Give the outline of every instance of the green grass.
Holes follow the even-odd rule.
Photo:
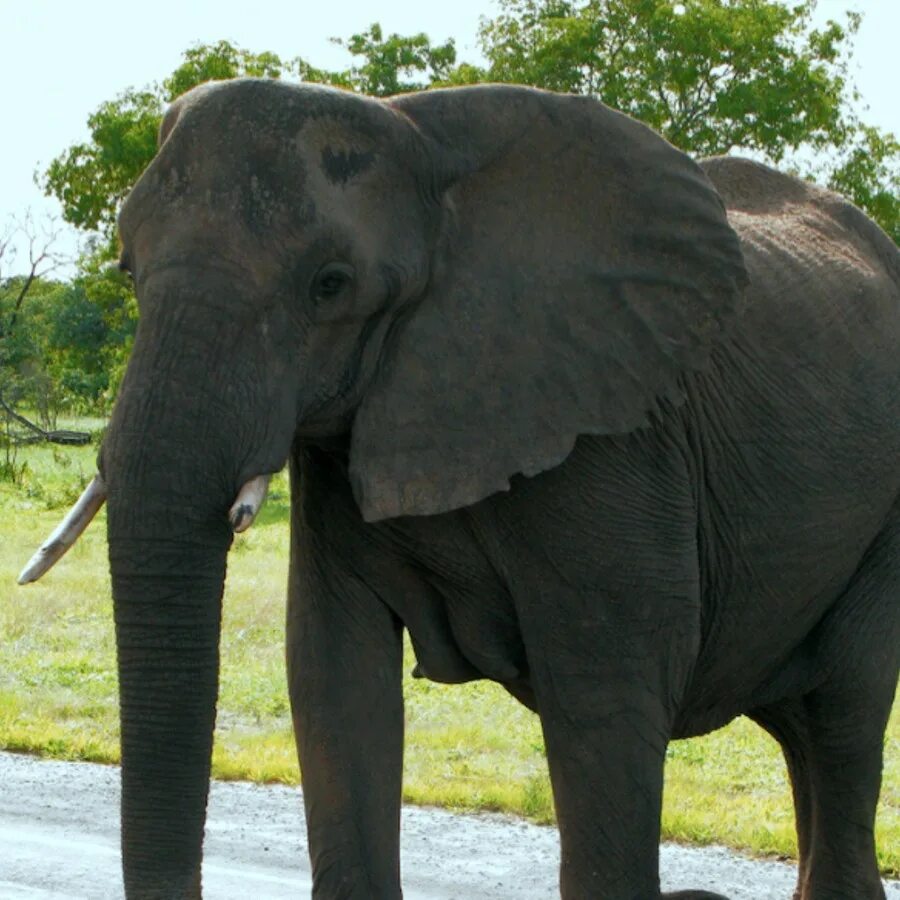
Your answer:
[[[19,456],[29,465],[22,488],[0,482],[0,693],[0,747],[61,758],[111,762],[118,761],[118,728],[114,646],[103,512],[83,538],[45,579],[24,589],[13,585],[19,569],[60,518],[60,506],[71,501],[94,472],[95,447],[57,449],[30,448]],[[224,605],[221,700],[214,755],[216,777],[293,784],[299,780],[291,732],[283,660],[284,599],[287,564],[288,486],[283,474],[274,480],[270,499],[254,528],[237,540],[230,558]],[[448,687],[406,677],[407,736],[404,795],[407,801],[466,810],[495,810],[523,814],[541,823],[554,820],[539,721],[493,683]],[[741,720],[707,737],[672,744],[668,759],[663,824],[664,837],[692,843],[722,843],[755,853],[790,857],[796,854],[789,786],[776,744],[749,721]],[[878,835],[882,872],[900,876],[900,702],[889,725]],[[413,667],[408,653],[406,671]]]

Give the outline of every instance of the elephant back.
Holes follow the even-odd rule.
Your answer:
[[[876,277],[886,277],[895,284],[895,303],[900,303],[900,253],[892,240],[864,213],[840,195],[810,182],[785,174],[758,162],[737,157],[714,157],[700,162],[701,167],[714,185],[725,205],[729,222],[741,237],[744,253],[748,252],[748,244],[761,241],[769,251],[789,248],[793,245],[815,249],[823,264],[830,265],[842,260],[851,270],[872,272]]]

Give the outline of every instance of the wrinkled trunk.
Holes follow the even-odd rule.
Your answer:
[[[109,543],[119,668],[122,766],[122,847],[126,894],[129,900],[192,898],[200,896],[200,863],[218,685],[221,602],[230,532],[221,502],[210,504],[202,483],[209,478],[201,463],[175,472],[171,465],[157,469],[160,455],[167,458],[166,442],[150,435],[137,457],[153,454],[153,471],[166,473],[161,477],[146,472],[127,479],[120,470],[113,473],[109,499]]]
[[[119,669],[122,765],[122,851],[126,893],[129,900],[170,900],[200,897],[200,868],[218,684],[220,620],[226,557],[232,535],[225,515],[233,492],[234,468],[223,464],[228,425],[235,419],[216,406],[222,391],[208,365],[200,378],[197,368],[204,349],[198,333],[185,352],[172,348],[173,335],[185,339],[186,321],[164,330],[153,319],[143,327],[103,448],[102,459],[108,487],[108,529]]]
[[[232,538],[227,513],[244,479],[278,470],[286,456],[294,427],[294,392],[288,372],[266,362],[272,355],[264,337],[281,333],[248,319],[239,322],[221,298],[233,297],[238,284],[220,272],[188,273],[178,267],[157,273],[142,294],[142,310],[135,347],[103,447],[101,469],[107,488],[109,546],[119,663],[122,743],[122,852],[128,900],[199,897],[201,853],[218,685],[218,647],[226,556]]]
[[[122,849],[126,896],[131,899],[200,897],[200,865],[218,684],[218,646],[226,545],[217,551],[207,546],[185,547],[125,540],[111,542],[110,555],[113,583],[120,686],[122,771]]]

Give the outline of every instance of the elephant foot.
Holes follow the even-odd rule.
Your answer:
[[[700,890],[683,890],[681,891],[669,892],[661,894],[661,900],[728,900],[728,898],[721,894]]]

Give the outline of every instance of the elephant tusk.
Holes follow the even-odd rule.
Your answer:
[[[59,525],[33,555],[18,577],[18,584],[22,585],[36,581],[58,561],[76,541],[94,517],[105,501],[107,495],[105,483],[98,473],[93,479]]]
[[[248,529],[253,522],[266,497],[271,475],[261,475],[250,479],[241,488],[229,512],[229,519],[235,533],[239,533]]]

